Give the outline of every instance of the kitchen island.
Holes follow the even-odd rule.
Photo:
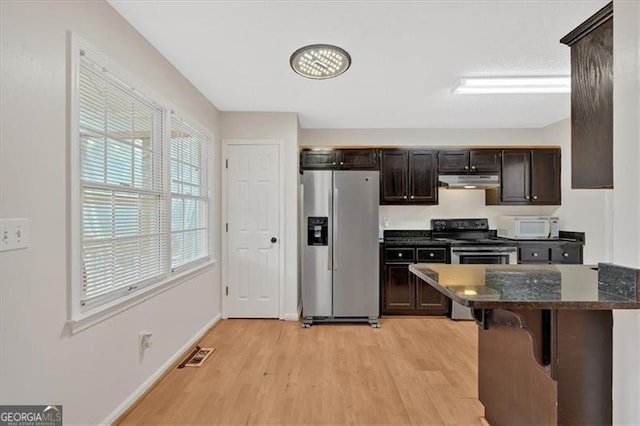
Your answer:
[[[453,300],[471,308],[479,326],[478,365],[479,398],[485,408],[485,417],[492,426],[523,424],[550,425],[556,424],[567,425],[612,424],[612,309],[640,309],[640,270],[603,264],[597,267],[585,265],[475,265],[415,264],[408,267],[412,273]]]

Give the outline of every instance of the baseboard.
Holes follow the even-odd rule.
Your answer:
[[[103,420],[100,424],[110,425],[121,420],[124,414],[128,412],[145,394],[151,388],[176,364],[184,357],[186,353],[190,351],[193,346],[215,325],[222,319],[219,313],[208,323],[201,329],[166,362],[159,368]]]
[[[300,301],[297,308],[297,313],[295,314],[284,314],[284,318],[282,318],[286,321],[299,321],[301,317],[302,311],[302,301]]]

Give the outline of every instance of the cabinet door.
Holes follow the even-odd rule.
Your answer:
[[[501,187],[500,202],[504,203],[525,204],[529,202],[530,196],[530,150],[516,149],[514,150],[504,150],[502,154],[502,166]]]
[[[427,150],[411,150],[409,153],[409,202],[419,204],[437,204],[438,200],[437,175],[437,161],[436,152]]]
[[[440,313],[441,314],[446,314],[448,307],[447,298],[439,291],[420,279],[415,279],[416,291],[416,309],[418,310],[427,311],[432,314]]]
[[[378,157],[376,149],[342,149],[337,152],[337,157],[338,167],[342,169],[358,169],[362,170],[367,169],[378,169]]]
[[[305,150],[301,152],[301,169],[331,169],[335,167],[336,163],[335,150],[325,150],[321,151],[309,150]]]
[[[613,31],[614,19],[610,17],[613,13],[612,6],[606,15],[598,11],[599,19],[609,19],[600,25],[592,24],[593,31],[577,40],[571,47],[571,73],[572,79],[571,102],[571,136],[572,188],[576,189],[595,188],[613,188]]]
[[[582,246],[561,246],[557,247],[551,247],[551,263],[572,264],[583,264],[582,253]]]
[[[500,150],[478,149],[478,150],[469,150],[469,157],[470,171],[480,173],[500,173]]]
[[[438,173],[464,173],[469,171],[469,150],[445,150],[443,151],[438,151]]]
[[[560,151],[555,149],[537,149],[531,151],[531,202],[535,204],[561,204],[560,171]]]
[[[386,264],[384,267],[384,281],[383,308],[386,313],[409,311],[415,310],[415,280],[409,270],[409,264]]]
[[[408,188],[407,172],[408,162],[407,157],[409,153],[405,150],[382,150],[381,159],[381,168],[380,179],[381,185],[380,204],[400,204],[408,202],[408,196],[407,192]]]

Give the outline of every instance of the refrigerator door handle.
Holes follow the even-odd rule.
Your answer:
[[[330,241],[328,243],[328,248],[329,252],[327,258],[328,262],[327,263],[328,270],[332,270],[333,268],[333,249],[334,239],[333,234],[329,232],[328,236]],[[332,191],[331,186],[328,191],[328,204],[330,213],[329,214],[331,217],[332,201]]]
[[[333,270],[338,270],[338,244],[337,244],[339,233],[338,217],[339,215],[339,192],[338,188],[334,188],[334,195],[333,202],[334,200],[333,211],[333,239],[332,246]]]

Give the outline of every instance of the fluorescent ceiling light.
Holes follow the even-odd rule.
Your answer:
[[[571,83],[570,76],[520,76],[516,77],[461,77],[457,85],[452,91],[455,94],[527,94],[550,93],[570,93],[571,89]]]

